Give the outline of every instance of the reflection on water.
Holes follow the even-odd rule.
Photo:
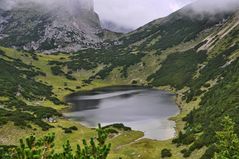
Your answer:
[[[82,100],[78,100],[74,100],[74,105],[76,105],[69,110],[72,112],[83,111],[85,110],[98,109],[98,106],[100,102],[100,100],[83,100],[85,102],[82,102]],[[82,106],[83,105],[85,106]]]
[[[122,90],[118,91],[114,89],[112,92],[112,90],[92,92],[92,95],[87,94],[87,95],[74,96],[67,100],[74,105],[72,107],[65,116],[71,119],[79,121],[87,126],[94,127],[99,123],[106,125],[116,123],[122,123],[127,126],[131,127],[133,129],[142,131],[145,133],[145,137],[153,139],[168,139],[173,137],[175,133],[174,126],[175,128],[175,123],[173,121],[169,121],[168,118],[177,114],[179,110],[175,103],[173,99],[173,95],[166,92],[162,91],[147,89],[126,90]]]

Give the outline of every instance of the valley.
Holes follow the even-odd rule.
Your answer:
[[[95,130],[84,126],[79,122],[67,119],[63,114],[72,107],[64,98],[76,92],[90,91],[100,88],[121,85],[147,87],[175,94],[175,101],[181,111],[177,116],[170,115],[170,120],[176,123],[176,136],[166,140],[157,140],[144,138],[143,132],[127,129],[128,125],[116,127],[110,125],[110,130],[118,133],[110,133],[110,137],[106,142],[112,144],[109,159],[133,159],[137,158],[148,159],[156,159],[161,158],[161,150],[166,149],[171,150],[172,158],[206,159],[213,158],[214,153],[218,151],[215,147],[217,140],[216,133],[222,129],[219,124],[224,117],[229,116],[237,125],[239,121],[238,115],[239,95],[239,39],[238,12],[235,11],[215,14],[208,16],[199,15],[191,11],[188,6],[166,17],[156,20],[128,34],[119,35],[112,41],[107,40],[107,46],[101,47],[91,47],[80,50],[66,52],[62,50],[47,54],[44,50],[25,50],[21,48],[13,48],[0,42],[0,132],[0,145],[16,145],[19,139],[34,134],[40,137],[52,132],[56,133],[56,151],[60,150],[62,145],[68,140],[74,145],[78,144],[84,138],[88,140],[96,135]],[[234,131],[239,135],[237,126]],[[56,120],[56,122],[50,122],[50,118]],[[191,12],[192,18],[186,15]]]
[[[74,77],[79,77],[82,75],[80,80],[70,80],[63,76],[57,76],[53,75],[50,65],[48,65],[49,59],[54,60],[58,60],[64,58],[66,59],[69,58],[67,54],[50,55],[42,54],[36,54],[32,57],[27,55],[31,54],[27,52],[20,52],[13,49],[5,48],[1,47],[1,50],[8,56],[1,56],[1,59],[8,61],[15,59],[21,59],[24,63],[28,65],[30,64],[36,68],[40,68],[40,71],[47,73],[43,76],[40,75],[35,78],[35,80],[45,84],[53,86],[52,92],[55,96],[61,100],[63,100],[65,96],[70,94],[74,91],[81,90],[83,89],[78,87],[80,82],[84,83],[83,80],[92,76],[94,74],[90,71],[85,71],[79,72],[74,74]],[[19,136],[23,137],[29,134],[36,134],[37,136],[41,136],[49,133],[50,132],[55,132],[57,137],[56,144],[59,150],[61,145],[67,141],[65,140],[70,140],[73,145],[79,143],[82,138],[88,138],[94,135],[95,131],[81,125],[77,122],[71,121],[61,117],[57,117],[57,123],[46,123],[54,127],[46,131],[42,131],[41,127],[33,125],[35,130],[26,127],[22,128],[18,126],[13,122],[8,123],[3,125],[0,130],[1,138],[1,144],[6,145],[4,144],[10,145],[18,143]],[[146,151],[142,154],[137,154],[137,149],[133,148],[128,152],[129,148],[131,148],[133,144],[140,145],[142,141],[133,142],[145,136],[142,132],[136,131],[122,131],[119,136],[109,139],[109,142],[113,144],[112,153],[109,158],[115,158],[119,157],[130,158],[140,155],[148,156],[146,155],[150,151],[157,153],[154,155],[159,156],[160,146],[161,145],[162,149],[165,142],[156,142],[155,140],[145,139],[144,138],[143,143],[155,144],[152,148],[147,149],[143,146],[138,146]],[[59,104],[54,104],[51,100],[45,99],[46,100],[38,99],[28,101],[21,97],[21,99],[29,105],[37,106],[38,105],[48,108],[53,108],[60,111],[66,107],[63,103]],[[83,86],[84,90],[90,90],[94,88],[102,87],[120,84],[128,84],[124,80],[117,82],[116,80],[109,84],[109,80],[98,80],[89,85]],[[79,131],[75,132],[71,134],[65,134],[63,129],[61,127],[67,128],[73,126],[77,126]],[[167,142],[169,146],[171,141],[172,140],[168,140]],[[33,57],[37,59],[39,60],[34,60]],[[100,65],[98,69],[102,68]]]

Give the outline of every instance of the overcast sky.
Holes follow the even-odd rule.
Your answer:
[[[17,2],[23,2],[28,3],[33,1],[47,6],[52,6],[48,4],[61,5],[66,6],[66,9],[71,10],[78,10],[79,3],[80,5],[87,2],[86,6],[90,1],[95,2],[95,9],[98,14],[102,20],[113,22],[119,26],[121,26],[132,29],[135,29],[155,19],[166,16],[175,11],[192,2],[197,1],[197,2],[190,6],[195,12],[202,13],[204,12],[209,13],[217,13],[223,11],[230,11],[234,9],[239,9],[239,0],[90,0],[92,1],[86,0],[0,0],[0,8],[10,9],[18,4]],[[49,10],[52,7],[48,7]]]
[[[110,21],[122,26],[134,29],[143,25],[153,20],[158,18],[163,17],[179,9],[185,5],[190,3],[194,0],[95,0],[95,9],[96,11],[99,15],[102,20],[105,20]]]

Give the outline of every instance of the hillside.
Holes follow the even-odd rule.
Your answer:
[[[58,144],[70,139],[74,143],[80,140],[78,133],[88,138],[94,133],[91,129],[86,128],[77,123],[62,118],[60,112],[66,105],[63,100],[66,95],[81,90],[87,90],[103,86],[128,84],[147,85],[176,93],[177,97],[176,101],[182,112],[177,116],[172,118],[177,124],[178,135],[175,139],[166,141],[155,141],[147,139],[137,140],[142,137],[142,133],[134,131],[122,132],[119,136],[113,137],[109,140],[113,145],[110,158],[151,158],[160,158],[160,152],[164,147],[172,150],[173,158],[211,158],[216,150],[214,145],[216,141],[215,132],[221,129],[218,123],[228,114],[238,125],[239,85],[239,33],[238,12],[226,12],[209,15],[199,15],[186,7],[166,17],[154,21],[112,42],[115,44],[106,48],[97,49],[91,48],[72,53],[55,53],[50,55],[38,53],[32,53],[1,47],[0,58],[0,81],[0,89],[5,91],[0,93],[0,133],[1,137],[0,144],[7,145],[16,143],[19,137],[31,133],[35,133],[40,136],[48,132],[56,131],[59,138]],[[81,130],[65,136],[64,131],[59,126],[68,127],[75,124]],[[59,123],[53,124],[41,119],[52,116],[59,119]],[[13,135],[10,131],[15,130]],[[239,130],[236,131],[239,136]]]
[[[69,2],[61,1],[51,4],[43,4],[37,1],[25,1],[17,0],[11,8],[3,7],[0,8],[0,45],[7,47],[13,47],[30,51],[36,51],[53,52],[62,51],[66,52],[75,51],[87,48],[98,48],[103,42],[105,40],[112,37],[107,36],[108,33],[101,27],[99,17],[94,11],[93,7],[94,7],[93,1],[75,0],[70,0]],[[110,33],[116,38],[116,34]]]

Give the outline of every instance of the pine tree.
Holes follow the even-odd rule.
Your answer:
[[[215,153],[214,159],[239,159],[239,139],[237,135],[234,130],[235,126],[235,124],[231,118],[227,116],[223,119],[222,124],[222,130],[217,132],[216,134],[218,141],[216,144],[216,149],[217,147],[218,151],[219,152]]]
[[[88,143],[86,140],[81,141],[83,142],[83,146],[77,145],[77,148],[75,152],[73,150],[71,145],[69,141],[65,142],[67,143],[63,145],[63,151],[58,153],[57,154],[54,150],[54,146],[55,134],[50,134],[40,139],[38,139],[34,136],[29,136],[31,137],[26,138],[26,140],[20,139],[20,146],[12,148],[13,149],[9,150],[0,149],[1,154],[0,155],[0,159],[106,159],[110,151],[111,144],[106,144],[106,140],[108,136],[108,135],[104,129],[103,130],[99,124],[99,129],[96,129],[98,135],[96,139],[93,138],[92,137]]]

